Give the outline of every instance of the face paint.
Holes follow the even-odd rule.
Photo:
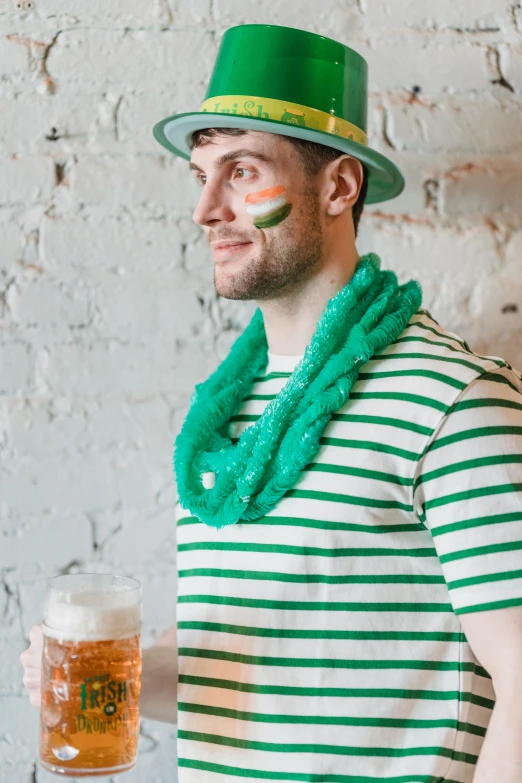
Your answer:
[[[275,226],[284,220],[291,213],[292,205],[288,203],[284,194],[284,187],[279,185],[268,189],[248,194],[245,199],[247,206],[247,211],[253,218],[255,227],[262,229]]]

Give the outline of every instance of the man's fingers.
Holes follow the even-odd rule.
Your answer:
[[[38,666],[27,666],[24,668],[25,676],[30,679],[32,678],[39,681],[41,678],[41,668]]]
[[[32,644],[39,645],[43,645],[43,634],[42,630],[41,625],[33,625],[30,631],[29,637]]]
[[[31,706],[41,709],[41,673],[43,642],[43,633],[40,625],[34,625],[30,630],[30,647],[22,652],[20,656],[20,661],[24,669],[23,684],[28,689]]]
[[[41,683],[41,678],[38,672],[27,672],[27,670],[23,678],[23,684],[29,689],[37,687],[40,687]]]
[[[37,692],[30,692],[29,699],[30,697],[30,702],[33,707],[40,708],[41,706],[41,699],[39,691]]]
[[[36,652],[33,648],[29,648],[20,654],[20,661],[25,669],[41,669],[41,652]]]
[[[23,651],[20,656],[20,660],[24,668],[41,667],[41,658],[43,647],[43,635],[41,627],[42,626],[36,625],[31,628],[29,636],[30,640],[30,647]]]

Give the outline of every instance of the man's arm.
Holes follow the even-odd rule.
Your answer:
[[[476,378],[461,392],[434,433],[419,462],[414,485],[415,508],[420,521],[430,530],[449,592],[449,598],[475,656],[490,675],[496,696],[496,704],[491,715],[476,712],[476,722],[482,724],[488,718],[488,728],[475,772],[474,783],[522,783],[522,713],[520,696],[522,684],[522,605],[522,492],[521,474],[522,454],[522,381],[512,369],[502,367]]]
[[[520,783],[522,777],[522,606],[507,608],[459,615],[463,630],[476,657],[492,678],[496,700],[472,783]]]
[[[142,681],[142,686],[139,703],[141,716],[151,719],[171,723],[177,723],[177,651],[176,630],[174,626],[161,637],[153,646],[142,651],[143,662]]]

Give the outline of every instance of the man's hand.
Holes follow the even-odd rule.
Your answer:
[[[177,654],[176,631],[173,627],[157,641],[155,645],[142,651],[143,664],[142,677],[142,685],[139,702],[141,714],[145,717],[164,722],[175,723],[177,719]],[[41,680],[43,641],[43,634],[41,625],[34,625],[30,632],[30,647],[21,654],[20,659],[24,669],[23,683],[28,690],[31,704],[39,709],[41,705]]]
[[[41,675],[43,644],[43,633],[40,625],[36,625],[31,628],[30,635],[30,647],[23,652],[20,657],[21,662],[24,668],[24,673],[23,682],[29,692],[30,701],[33,706],[39,709],[41,705]]]
[[[169,723],[177,723],[177,674],[178,676],[176,630],[174,626],[158,640],[155,645],[143,651],[143,663],[142,686],[140,697],[140,713],[146,718]]]

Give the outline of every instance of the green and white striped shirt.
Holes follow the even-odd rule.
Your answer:
[[[399,339],[364,367],[347,403],[326,426],[319,451],[293,488],[265,518],[216,530],[196,520],[178,505],[179,783],[217,783],[221,780],[305,781],[311,783],[470,783],[494,702],[492,680],[474,656],[460,625],[459,614],[522,604],[522,379],[501,358],[476,356],[460,338],[444,330],[422,309],[411,320]],[[270,356],[265,376],[258,379],[228,431],[235,437],[254,421],[284,385],[299,357]]]

